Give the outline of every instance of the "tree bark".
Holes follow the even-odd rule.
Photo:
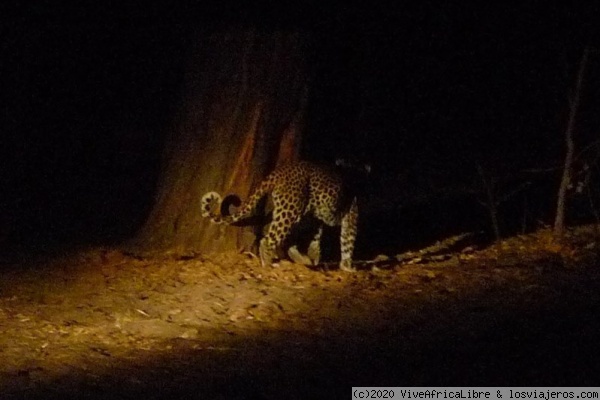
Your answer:
[[[562,236],[564,232],[566,205],[566,201],[567,191],[571,182],[572,166],[574,157],[575,147],[573,135],[574,133],[577,111],[579,106],[585,69],[589,54],[589,49],[587,46],[583,53],[578,72],[576,84],[572,99],[570,103],[569,118],[565,134],[566,151],[563,172],[557,197],[557,207],[554,226],[554,235],[558,237]]]
[[[233,192],[243,199],[276,165],[298,159],[303,119],[306,107],[308,82],[305,62],[304,39],[300,33],[244,31],[229,30],[200,35],[193,50],[184,79],[184,90],[181,107],[165,146],[162,171],[153,208],[146,222],[130,245],[136,250],[144,252],[205,252],[248,249],[255,239],[251,228],[231,227],[213,224],[201,216],[200,198],[207,191],[217,191],[224,196]]]

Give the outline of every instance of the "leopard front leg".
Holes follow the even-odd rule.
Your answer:
[[[340,269],[345,271],[352,272],[357,271],[352,265],[352,259],[357,232],[358,210],[357,201],[355,197],[348,212],[343,217],[341,223],[340,245],[341,251]]]
[[[314,266],[318,265],[320,260],[321,255],[320,248],[320,243],[323,231],[323,226],[319,225],[317,232],[308,246],[307,255],[312,262]]]
[[[259,247],[259,253],[262,267],[269,266],[278,266],[278,264],[273,262],[276,257],[276,244],[272,238],[271,240],[268,236],[261,239]]]

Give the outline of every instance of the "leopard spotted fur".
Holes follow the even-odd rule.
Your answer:
[[[307,162],[300,162],[279,168],[272,172],[240,208],[231,215],[219,215],[212,211],[221,201],[221,196],[215,192],[209,192],[203,195],[201,202],[203,216],[209,218],[215,223],[231,224],[249,216],[263,197],[270,193],[274,205],[273,220],[265,237],[261,238],[259,250],[262,265],[271,265],[276,257],[276,250],[288,236],[293,227],[306,215],[313,215],[320,222],[316,233],[309,245],[307,253],[314,265],[318,264],[320,257],[320,242],[323,230],[323,224],[330,226],[341,226],[340,242],[341,254],[340,269],[353,272],[352,260],[357,232],[358,210],[356,192],[349,185],[343,173]]]

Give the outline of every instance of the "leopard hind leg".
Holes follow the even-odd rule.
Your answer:
[[[279,265],[273,261],[277,258],[277,249],[291,232],[292,228],[300,219],[305,206],[303,199],[303,193],[299,192],[287,192],[285,195],[274,189],[272,196],[274,206],[273,213],[273,219],[265,237],[261,239],[259,251],[262,266],[270,265],[277,266]]]

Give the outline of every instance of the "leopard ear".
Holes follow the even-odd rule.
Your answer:
[[[353,164],[354,163],[350,160],[345,158],[337,158],[335,163],[336,167],[349,168],[351,168]]]

